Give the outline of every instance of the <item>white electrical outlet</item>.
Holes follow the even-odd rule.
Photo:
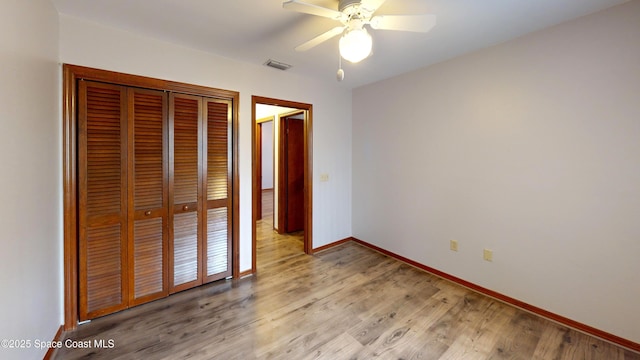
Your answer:
[[[321,174],[320,175],[320,180],[321,182],[325,182],[329,181],[329,174],[325,173]]]
[[[493,261],[493,254],[492,250],[488,249],[484,249],[483,256],[484,260],[491,262]]]
[[[450,240],[450,250],[454,251],[458,251],[458,241],[456,240]]]

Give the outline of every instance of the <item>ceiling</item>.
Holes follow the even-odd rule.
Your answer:
[[[213,53],[240,61],[263,65],[268,58],[293,65],[289,72],[321,79],[337,81],[335,75],[338,68],[338,36],[305,52],[295,52],[294,47],[340,24],[328,19],[282,9],[282,0],[52,0],[60,13],[147,35],[151,37]],[[413,14],[432,13],[437,15],[437,25],[427,34],[391,31],[371,30],[374,44],[373,55],[357,64],[343,63],[346,78],[338,85],[351,88],[371,83],[493,45],[581,16],[629,1],[627,0],[388,0],[378,10],[376,14]],[[312,4],[337,9],[338,0],[306,0]]]

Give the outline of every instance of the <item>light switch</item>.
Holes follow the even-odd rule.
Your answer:
[[[450,250],[454,251],[458,251],[458,241],[456,240],[450,240]]]

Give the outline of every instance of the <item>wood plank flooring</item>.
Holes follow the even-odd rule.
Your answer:
[[[262,190],[262,219],[256,223],[256,235],[257,267],[259,272],[262,267],[268,266],[275,261],[281,261],[291,256],[299,255],[304,253],[303,235],[303,231],[287,234],[278,234],[274,227],[274,217],[273,209],[274,195],[273,190]]]
[[[66,338],[79,341],[113,340],[113,348],[59,349],[54,359],[449,359],[599,359],[640,360],[640,355],[559,325],[466,289],[351,242],[345,243],[312,256],[303,254],[301,236],[276,235],[268,223],[260,230],[257,275],[238,280],[220,281],[92,321],[67,334]]]

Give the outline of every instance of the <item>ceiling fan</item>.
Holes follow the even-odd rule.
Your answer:
[[[420,32],[427,32],[436,25],[436,16],[432,14],[410,15],[373,15],[386,0],[339,0],[338,11],[297,0],[283,1],[283,7],[286,9],[340,21],[342,25],[325,32],[314,38],[296,47],[295,51],[306,51],[336,36],[343,34],[339,42],[340,56],[351,62],[356,63],[371,55],[372,39],[364,26],[368,25],[374,30],[390,30]],[[340,76],[341,68],[338,73],[338,80],[342,80]]]

